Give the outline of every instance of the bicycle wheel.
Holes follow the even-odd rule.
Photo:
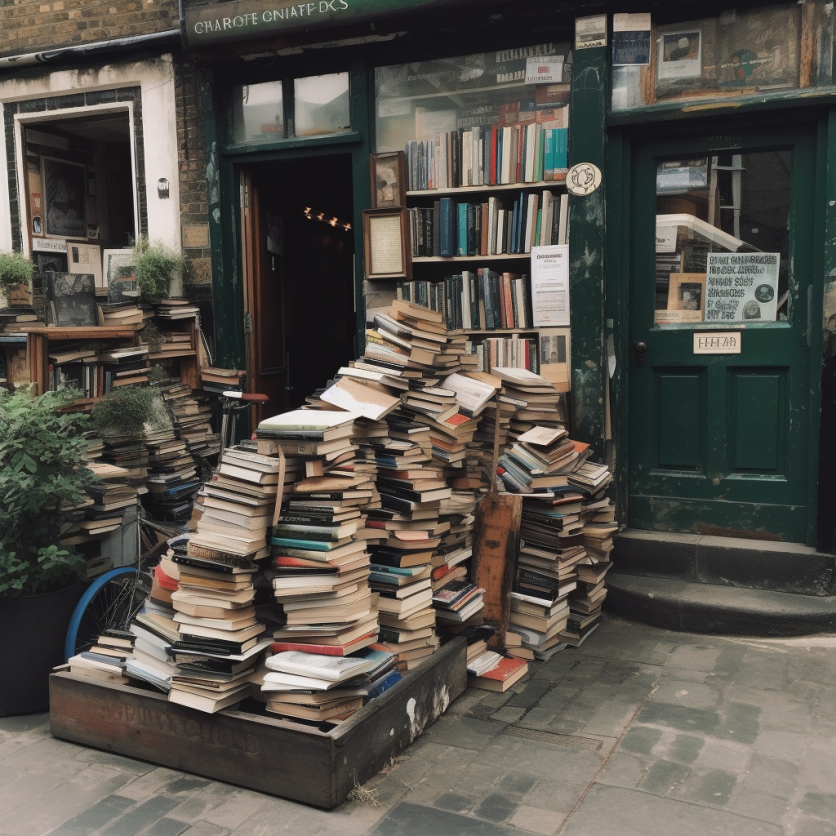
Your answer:
[[[71,619],[65,642],[65,661],[80,652],[87,650],[95,644],[99,635],[108,629],[126,629],[135,612],[135,594],[137,587],[137,570],[131,567],[123,567],[109,571],[94,581],[84,594],[78,604]]]

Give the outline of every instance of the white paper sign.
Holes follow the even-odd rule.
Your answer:
[[[607,45],[607,15],[594,15],[575,19],[575,48],[580,49],[605,46]]]
[[[569,278],[569,245],[553,245],[532,248],[531,257],[533,327],[568,327],[570,323]]]
[[[708,253],[706,288],[705,322],[775,321],[777,312],[777,294],[780,253]]]
[[[32,241],[32,250],[42,252],[56,252],[67,253],[67,244],[66,240],[33,238]]]
[[[615,13],[613,16],[613,32],[622,32],[649,31],[652,27],[650,13]]]
[[[564,61],[563,56],[546,56],[536,57],[526,58],[526,69],[525,84],[531,84],[554,83],[562,83],[563,79]]]
[[[740,354],[742,350],[742,332],[717,332],[693,333],[693,354],[712,354],[716,355],[727,354]]]
[[[676,252],[677,236],[678,227],[674,226],[657,226],[656,231],[656,253],[671,253]]]

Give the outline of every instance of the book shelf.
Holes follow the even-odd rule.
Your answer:
[[[102,341],[102,347],[119,348],[134,347],[138,345],[142,326],[104,326],[62,327],[46,326],[38,323],[17,333],[25,340],[30,383],[35,387],[36,395],[49,391],[50,367],[50,345],[54,343],[77,341],[82,342]],[[188,334],[189,340],[181,350],[148,354],[149,362],[163,364],[169,374],[179,376],[186,385],[195,388],[199,385],[199,380],[196,345],[197,331],[195,317],[187,319],[166,320],[166,327]],[[102,397],[76,398],[71,408],[82,411],[89,411]]]
[[[413,256],[412,263],[437,263],[460,262],[520,260],[530,259],[530,253],[515,253],[513,254],[501,254],[470,256],[455,256],[451,257],[433,256]]]
[[[472,193],[487,193],[507,191],[515,191],[548,188],[556,184],[565,184],[565,173],[558,178],[550,181],[525,182],[509,184],[493,185],[464,186],[421,190],[406,190],[406,197],[431,197],[441,195],[450,195]]]

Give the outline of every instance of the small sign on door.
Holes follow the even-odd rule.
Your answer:
[[[740,354],[742,345],[742,332],[723,332],[698,333],[693,333],[693,354],[714,355]]]

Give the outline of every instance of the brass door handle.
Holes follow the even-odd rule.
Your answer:
[[[634,344],[634,349],[636,356],[637,361],[640,366],[643,364],[647,350],[647,343],[639,341]]]

